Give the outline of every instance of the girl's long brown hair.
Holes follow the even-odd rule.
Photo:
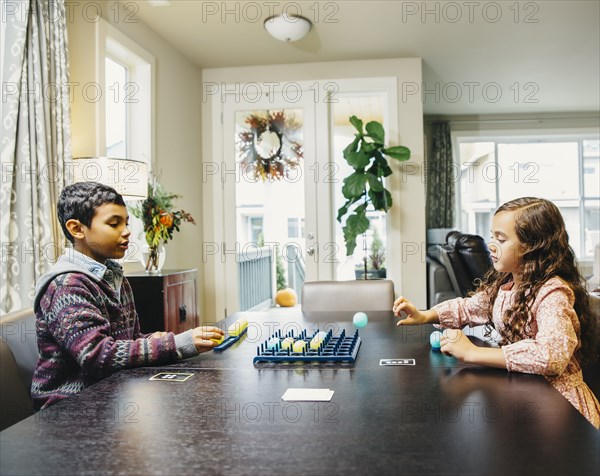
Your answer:
[[[598,359],[598,333],[597,318],[594,314],[586,288],[585,281],[578,268],[573,250],[569,244],[566,229],[562,215],[556,205],[545,199],[525,197],[510,201],[502,205],[494,214],[504,211],[514,211],[515,231],[521,246],[521,284],[515,292],[514,304],[508,309],[503,317],[505,322],[504,329],[499,330],[502,345],[533,337],[529,320],[530,310],[540,289],[549,278],[560,277],[572,290],[575,297],[574,308],[581,324],[580,347],[578,351],[578,359],[584,364]],[[501,286],[511,281],[512,277],[510,273],[497,272],[493,267],[484,277],[476,292],[483,291],[488,295],[487,307],[490,327],[493,305]]]

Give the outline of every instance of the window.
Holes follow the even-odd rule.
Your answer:
[[[248,216],[249,243],[260,243],[264,241],[263,231],[263,216]]]
[[[288,238],[304,238],[304,218],[299,217],[287,218],[288,228],[288,235],[287,233]]]
[[[128,158],[128,110],[127,103],[120,97],[120,87],[127,84],[127,67],[121,64],[109,57],[105,57],[105,83],[107,87],[105,128],[106,156],[116,158]]]
[[[106,23],[106,33],[104,61],[104,81],[105,147],[107,156],[127,158],[146,162],[151,165],[152,159],[153,87],[154,57],[148,53],[117,30]]]
[[[100,122],[104,125],[103,138],[104,156],[115,158],[126,158],[145,162],[152,170],[153,133],[154,57],[107,22],[101,20],[101,30],[103,39],[101,46],[105,49],[100,57],[104,57],[102,79],[104,86],[102,113],[105,117]],[[141,246],[145,243],[142,222],[130,214],[131,244],[124,261],[138,261]]]
[[[559,207],[565,221],[571,244],[578,258],[583,260],[592,258],[594,248],[599,241],[600,219],[600,168],[599,139],[592,136],[547,137],[533,140],[511,137],[472,138],[465,136],[456,135],[457,179],[457,228],[488,238],[493,213],[502,203],[521,196],[535,196],[551,200]]]

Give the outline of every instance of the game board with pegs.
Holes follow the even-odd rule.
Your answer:
[[[347,362],[354,363],[362,341],[357,330],[352,335],[347,335],[345,330],[335,337],[330,329],[328,332],[318,331],[309,337],[305,328],[299,335],[295,335],[293,330],[284,335],[279,331],[275,332],[272,336],[257,347],[257,353],[252,362],[292,362],[296,361],[311,362]]]

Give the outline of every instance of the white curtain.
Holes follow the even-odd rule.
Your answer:
[[[0,314],[31,306],[36,281],[55,260],[65,243],[56,216],[57,198],[65,183],[66,165],[72,158],[71,152],[66,21],[64,0],[23,0],[7,2],[3,5],[4,25],[2,48],[2,112],[0,218],[0,238],[2,248],[0,294]]]

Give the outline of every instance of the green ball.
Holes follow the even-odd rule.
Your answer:
[[[358,312],[354,314],[353,319],[353,323],[356,327],[361,328],[366,326],[368,322],[368,317],[366,313],[362,312]]]

